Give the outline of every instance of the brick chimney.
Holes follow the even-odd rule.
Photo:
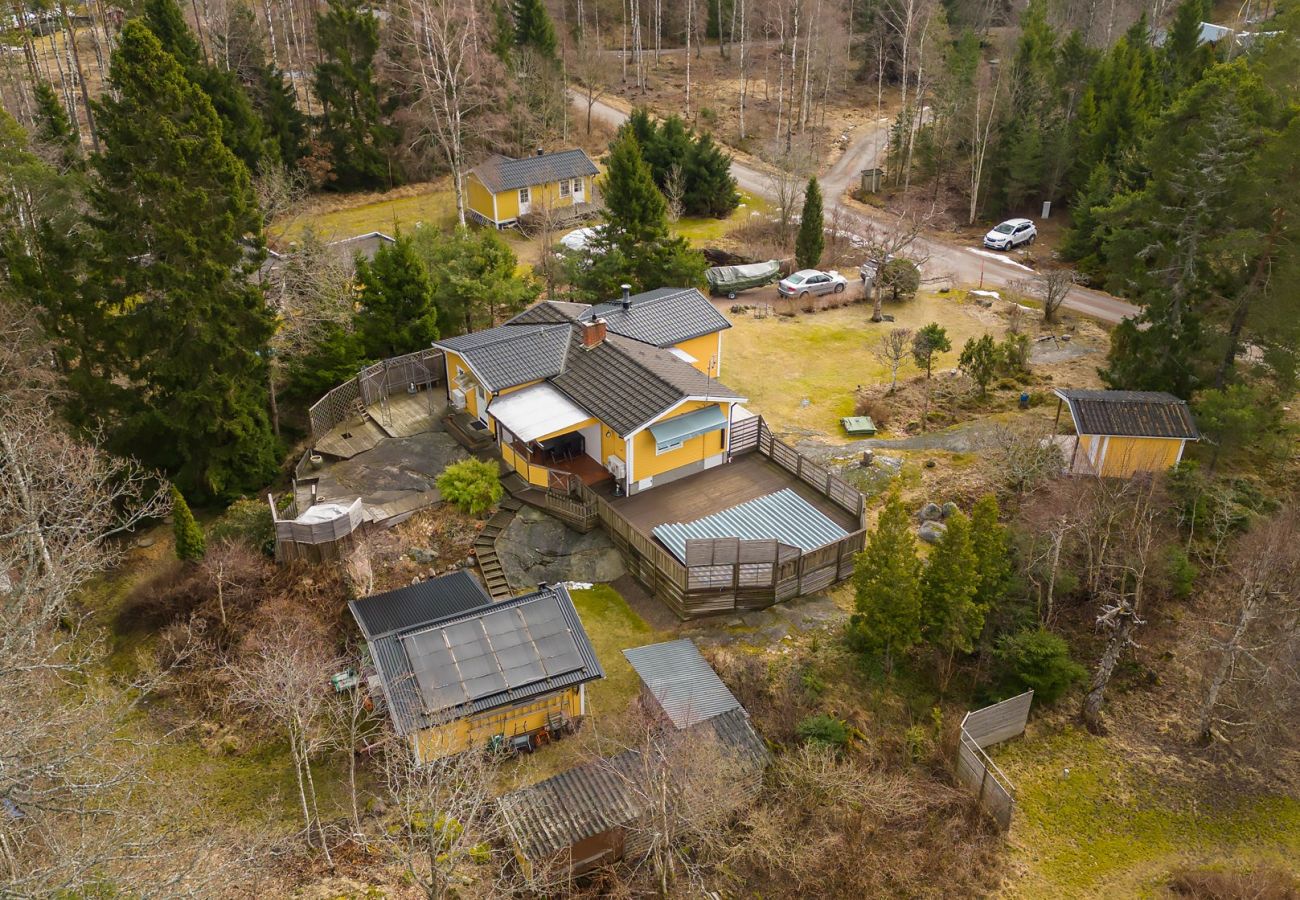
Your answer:
[[[584,348],[591,348],[597,346],[604,340],[607,331],[605,319],[597,318],[591,321],[581,323],[582,333],[582,343]]]

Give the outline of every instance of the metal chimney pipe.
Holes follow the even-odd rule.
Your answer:
[[[622,307],[624,311],[628,311],[630,308],[630,297],[631,285],[625,283],[621,285],[622,293]]]

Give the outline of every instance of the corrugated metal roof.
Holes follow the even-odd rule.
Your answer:
[[[710,719],[724,712],[741,708],[739,703],[701,654],[692,640],[685,638],[667,642],[626,649],[622,652],[639,676],[646,689],[654,696],[676,728],[680,730]]]
[[[612,757],[580,765],[531,786],[503,795],[498,802],[516,845],[528,859],[541,864],[555,858],[579,842],[634,823],[645,809],[646,768],[642,750],[631,749]],[[728,758],[737,763],[737,776],[758,775],[772,757],[743,709],[737,706],[696,725],[714,737]],[[742,785],[736,785],[738,801],[753,794]]]
[[[549,383],[543,382],[493,399],[489,405],[488,412],[518,439],[527,442],[551,433],[573,426],[590,418],[590,414],[572,401]]]
[[[629,309],[625,311],[620,300],[599,304],[583,315],[584,320],[599,317],[605,318],[609,331],[660,347],[666,347],[697,337],[730,328],[731,324],[702,293],[693,288],[661,288],[633,295],[629,299]]]
[[[494,193],[558,181],[564,179],[596,175],[600,171],[584,150],[580,148],[514,159],[499,155],[493,155],[471,171]]]
[[[349,606],[364,635],[370,638],[466,612],[491,603],[491,597],[475,578],[466,571],[459,571],[387,592],[362,598],[351,602]]]
[[[371,655],[384,686],[395,727],[400,735],[487,710],[523,702],[605,676],[566,589],[558,584],[533,593],[382,635],[369,641]]]
[[[1199,439],[1199,433],[1186,402],[1166,392],[1060,389],[1055,392],[1068,403],[1078,434],[1170,438]]]
[[[781,490],[688,523],[672,523],[653,527],[652,534],[680,560],[685,560],[687,540],[734,537],[744,540],[774,540],[797,547],[804,551],[811,551],[841,539],[849,533],[790,488]]]

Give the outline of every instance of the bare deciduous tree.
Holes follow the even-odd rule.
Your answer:
[[[867,222],[865,233],[860,235],[863,239],[866,256],[864,266],[872,275],[867,287],[873,303],[872,322],[882,322],[882,310],[883,294],[880,284],[885,265],[891,260],[905,256],[920,268],[928,261],[928,253],[921,253],[918,258],[916,239],[933,219],[936,213],[936,207],[932,205],[926,212],[908,210],[900,213],[891,226],[886,227]]]
[[[874,357],[890,370],[891,376],[889,393],[893,393],[896,388],[898,373],[911,357],[912,330],[905,328],[893,328],[881,337],[872,351]]]
[[[1013,492],[1023,494],[1033,491],[1047,480],[1061,473],[1064,463],[1060,449],[1043,429],[1032,425],[1017,426],[999,426],[989,430],[978,442],[980,454],[989,470],[991,477]]]
[[[1015,289],[1036,299],[1042,304],[1044,321],[1050,325],[1057,321],[1057,313],[1067,297],[1072,287],[1079,282],[1080,276],[1072,269],[1060,267],[1038,269],[1033,276],[1015,284]]]

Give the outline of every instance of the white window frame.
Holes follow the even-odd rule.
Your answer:
[[[519,189],[518,196],[520,205],[530,203],[530,187],[523,187]]]
[[[559,182],[559,193],[561,197],[568,197],[570,194],[570,183],[568,179],[564,179]]]
[[[572,193],[575,195],[579,195],[584,193],[584,189],[583,180],[580,178],[576,178],[572,180]]]
[[[656,444],[656,456],[675,451],[680,449],[684,446],[686,439],[682,438],[665,444]]]

